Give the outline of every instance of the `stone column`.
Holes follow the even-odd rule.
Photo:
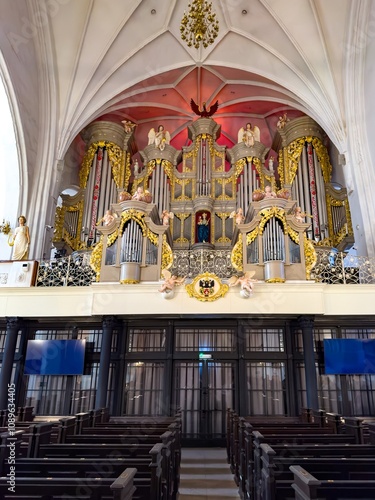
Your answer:
[[[8,384],[10,383],[16,348],[18,334],[20,327],[20,320],[16,316],[11,318],[7,318],[5,344],[1,369],[0,376],[0,409],[7,409],[8,393]]]
[[[317,378],[316,374],[315,357],[313,338],[313,331],[314,321],[312,316],[302,316],[298,318],[298,323],[302,331],[304,354],[305,370],[307,401],[307,407],[315,410],[319,409],[318,401]]]
[[[103,328],[99,370],[98,381],[98,385],[96,395],[95,408],[98,409],[105,407],[107,399],[107,393],[111,352],[112,334],[115,322],[115,316],[104,316],[102,322]]]

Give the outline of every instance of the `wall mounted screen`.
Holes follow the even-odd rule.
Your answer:
[[[375,339],[324,339],[324,346],[325,374],[375,374]]]
[[[24,374],[29,375],[82,375],[84,368],[85,346],[85,340],[28,340],[25,364]]]

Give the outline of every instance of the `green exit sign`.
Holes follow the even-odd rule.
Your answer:
[[[205,360],[212,359],[212,354],[206,353],[201,353],[203,352],[199,353],[199,359],[201,360]]]

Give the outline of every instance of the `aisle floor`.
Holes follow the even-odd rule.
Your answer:
[[[226,458],[226,450],[223,448],[183,448],[180,473],[180,477],[179,500],[201,500],[205,499],[230,500],[240,498],[237,487],[231,474],[229,465]]]

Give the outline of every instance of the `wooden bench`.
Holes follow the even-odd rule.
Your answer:
[[[279,455],[268,444],[261,444],[261,470],[254,469],[254,489],[256,493],[255,498],[266,500],[275,500],[279,495],[276,491],[281,488],[286,496],[293,495],[292,487],[293,475],[288,468],[293,465],[303,465],[304,469],[323,480],[329,481],[336,480],[375,480],[375,455],[371,458],[358,458],[308,457],[294,456],[284,457]]]
[[[20,459],[16,461],[15,466],[18,482],[18,477],[26,477],[30,478],[34,477],[71,478],[69,479],[78,478],[84,479],[83,483],[90,478],[110,478],[115,479],[125,469],[130,467],[135,468],[137,472],[134,477],[134,484],[137,489],[137,493],[136,497],[143,500],[158,500],[172,498],[169,494],[169,487],[168,480],[163,469],[163,458],[162,451],[163,447],[160,442],[150,450],[147,457],[139,458],[126,458],[113,456],[102,460],[77,458],[67,459]],[[9,473],[9,464],[4,470]]]
[[[369,480],[341,480],[325,481],[320,480],[308,472],[301,466],[291,466],[290,469],[294,476],[294,482],[292,486],[294,494],[293,500],[317,500],[323,498],[326,500],[344,500],[346,499],[351,500],[355,499],[372,500],[375,498],[375,481]],[[287,500],[287,498],[282,492],[282,496],[277,497],[276,500]]]
[[[138,498],[134,494],[136,490],[133,483],[134,477],[137,469],[129,468],[123,471],[118,478],[96,478],[92,477],[86,478],[83,482],[82,478],[64,478],[50,477],[46,478],[36,477],[22,477],[17,474],[14,492],[9,490],[10,485],[6,477],[0,477],[0,498],[4,500],[28,500],[32,497],[33,499],[50,500],[65,498],[75,498],[91,500],[102,500],[112,498],[115,500],[132,500]]]

